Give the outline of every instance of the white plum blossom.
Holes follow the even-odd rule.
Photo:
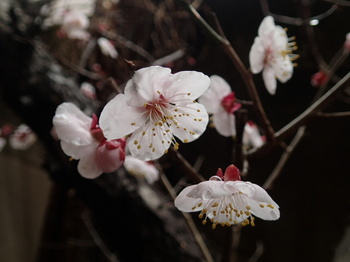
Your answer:
[[[213,115],[212,116],[214,126],[220,135],[228,137],[236,135],[235,123],[235,119],[234,112],[238,110],[242,106],[236,100],[235,93],[231,89],[230,85],[221,77],[216,75],[210,77],[211,82],[210,87],[199,99],[199,102],[204,105],[208,113]]]
[[[32,146],[37,140],[37,137],[30,128],[30,127],[25,124],[22,124],[17,127],[17,129],[10,135],[9,140],[9,144],[13,149],[20,150],[26,150]]]
[[[157,66],[152,66],[137,70],[132,78],[127,83],[125,89],[124,94],[119,94],[106,104],[101,114],[100,121],[100,125],[105,135],[108,139],[115,139],[128,136],[128,145],[131,155],[138,159],[147,161],[157,159],[167,152],[171,144],[176,150],[179,145],[175,138],[175,136],[184,143],[190,142],[196,139],[205,131],[208,121],[208,115],[204,106],[194,101],[207,90],[210,84],[209,77],[200,72],[190,71],[184,71],[173,74],[169,68]]]
[[[67,10],[63,15],[62,19],[61,30],[68,38],[73,39],[84,40],[88,40],[90,36],[90,35],[87,31],[88,28],[90,24],[89,18],[84,13],[77,11],[73,11]]]
[[[98,125],[98,120],[96,114],[91,118],[84,114],[78,107],[71,103],[65,102],[58,106],[53,121],[56,133],[61,142],[61,146],[64,153],[74,159],[79,160],[78,167],[78,171],[80,175],[86,178],[95,178],[105,172],[107,173],[115,171],[123,164],[125,157],[125,138],[107,141],[103,135],[102,131]]]
[[[107,39],[103,37],[99,37],[101,38],[98,38],[97,42],[100,48],[102,53],[106,56],[109,56],[114,59],[118,57],[118,53],[112,43]]]
[[[253,183],[241,181],[239,171],[233,164],[227,167],[224,176],[221,169],[218,170],[217,174],[208,181],[202,182],[196,185],[189,186],[182,190],[175,200],[175,205],[180,211],[187,212],[195,212],[200,211],[199,218],[203,220],[203,224],[206,224],[207,218],[213,223],[211,228],[216,228],[217,225],[228,226],[238,224],[255,226],[255,219],[253,215],[264,220],[276,220],[280,217],[279,206],[272,199],[264,189]]]
[[[250,121],[249,121],[245,124],[244,128],[243,137],[243,145],[247,148],[257,148],[261,147],[264,143],[264,136],[261,135],[257,126],[254,122]]]
[[[281,26],[275,25],[273,17],[267,15],[260,24],[258,31],[258,35],[255,39],[250,51],[249,56],[250,66],[252,73],[256,74],[262,72],[263,79],[268,92],[273,95],[276,91],[277,84],[276,77],[280,82],[284,83],[290,79],[293,73],[293,65],[292,61],[299,57],[291,52],[297,48],[295,42],[288,42],[295,38],[288,38],[288,37],[285,31]]]
[[[137,177],[141,177],[145,179],[150,185],[159,179],[159,172],[158,170],[152,162],[147,161],[143,161],[135,158],[130,155],[126,155],[124,163],[124,166],[128,173]]]

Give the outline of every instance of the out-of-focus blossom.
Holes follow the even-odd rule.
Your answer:
[[[78,171],[83,177],[90,178],[95,178],[104,172],[112,172],[118,169],[123,164],[125,157],[125,138],[107,141],[102,132],[98,124],[98,120],[96,114],[91,118],[85,115],[81,110],[71,103],[66,102],[57,107],[53,122],[56,133],[61,142],[61,145],[63,152],[74,159],[80,160],[78,164]]]
[[[45,29],[49,27],[62,24],[62,20],[67,10],[74,11],[78,11],[76,12],[82,13],[88,17],[93,15],[95,10],[95,4],[96,0],[54,0],[47,4],[43,5],[40,11],[42,16],[46,18],[42,24],[43,28]]]
[[[2,151],[5,146],[7,142],[7,140],[5,138],[1,137],[0,138],[0,153]]]
[[[264,137],[262,136],[261,135],[258,128],[256,124],[251,121],[248,121],[245,125],[243,135],[243,143],[245,147],[250,148],[256,148],[261,147],[264,143]]]
[[[254,226],[255,224],[253,215],[265,220],[276,220],[280,217],[279,206],[272,199],[264,189],[253,183],[241,181],[239,171],[233,164],[227,167],[224,176],[221,169],[218,170],[216,176],[214,176],[208,181],[202,182],[196,185],[188,186],[179,194],[175,200],[175,206],[180,210],[184,212],[195,212],[200,211],[199,218],[203,219],[203,224],[207,223],[207,218],[213,223],[211,228],[216,228],[217,225],[228,226],[237,224]]]
[[[37,138],[35,134],[33,132],[27,125],[23,124],[22,124],[17,127],[17,129],[10,135],[9,139],[9,143],[12,148],[18,150],[26,150],[29,148],[36,142]]]
[[[297,59],[298,55],[292,54],[293,50],[296,50],[296,42],[288,42],[295,38],[289,38],[283,28],[275,25],[273,17],[267,15],[263,20],[258,29],[258,35],[255,39],[249,54],[250,65],[252,73],[256,74],[262,72],[263,79],[268,92],[273,95],[276,91],[277,84],[276,77],[280,82],[284,83],[290,79],[293,73],[293,60]]]
[[[212,114],[213,123],[218,133],[224,136],[236,136],[235,119],[234,112],[241,108],[241,104],[236,101],[235,93],[231,89],[229,85],[224,79],[216,75],[210,77],[211,82],[210,87],[199,99],[199,102],[204,105],[208,113]]]
[[[203,105],[194,101],[206,91],[210,84],[210,78],[200,72],[190,71],[185,71],[171,74],[171,69],[157,66],[150,66],[136,71],[132,79],[127,82],[124,94],[119,94],[106,105],[101,114],[100,121],[100,125],[105,135],[109,139],[116,139],[129,135],[128,141],[128,145],[131,155],[141,160],[149,161],[161,157],[168,149],[172,144],[176,150],[178,146],[175,136],[185,143],[190,142],[196,139],[205,131],[208,121],[208,115]]]
[[[349,52],[350,50],[350,33],[347,33],[346,38],[344,45],[344,49],[345,47]]]
[[[92,100],[96,99],[96,90],[94,86],[87,82],[83,82],[81,85],[80,89],[83,94],[87,97]]]
[[[139,177],[145,178],[148,183],[151,184],[158,180],[159,178],[159,172],[152,162],[143,161],[135,158],[130,155],[126,155],[125,159],[124,164],[125,169],[132,175]]]
[[[114,59],[118,57],[118,53],[112,43],[107,39],[103,37],[100,37],[97,41],[98,44],[100,48],[102,53],[106,56],[109,56]]]
[[[328,77],[326,73],[322,71],[318,72],[313,75],[312,74],[311,81],[311,85],[315,87],[319,87],[324,83],[327,81],[328,81]]]
[[[90,38],[90,34],[87,32],[88,26],[89,28],[90,23],[89,19],[85,14],[78,11],[66,11],[63,15],[62,19],[61,30],[68,38],[72,39],[87,40]]]

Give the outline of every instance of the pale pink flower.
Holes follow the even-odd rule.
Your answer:
[[[88,28],[90,24],[89,18],[83,13],[78,11],[68,10],[63,15],[61,28],[60,28],[64,34],[66,34],[68,38],[72,39],[87,40],[89,39],[90,35],[87,31]]]
[[[107,39],[103,37],[99,37],[101,38],[98,38],[97,42],[100,48],[102,53],[106,56],[109,56],[114,59],[118,57],[118,53],[112,43]]]
[[[224,176],[221,169],[218,170],[217,174],[208,181],[202,182],[196,185],[188,186],[179,194],[175,200],[175,205],[180,211],[187,212],[195,212],[200,211],[199,218],[203,219],[203,224],[207,223],[207,218],[213,223],[212,227],[215,228],[219,223],[223,226],[228,226],[237,224],[254,226],[255,224],[253,215],[264,220],[276,220],[280,217],[279,206],[272,199],[264,189],[253,183],[241,181],[239,171],[233,164],[227,167]]]
[[[231,89],[230,85],[222,78],[220,76],[214,75],[210,77],[211,82],[210,87],[199,99],[199,102],[204,105],[208,113],[212,114],[212,118],[214,126],[220,135],[228,137],[236,135],[235,123],[235,119],[234,112],[238,110],[242,106],[236,100],[235,93]]]
[[[168,149],[172,144],[176,150],[178,146],[175,136],[185,143],[190,142],[196,139],[205,131],[208,121],[208,115],[203,105],[199,104],[195,100],[206,91],[210,84],[210,78],[200,72],[190,71],[185,71],[172,74],[170,69],[158,66],[150,66],[136,71],[132,79],[127,82],[125,89],[124,94],[119,94],[106,105],[101,114],[100,121],[100,125],[105,135],[109,139],[115,139],[129,136],[128,141],[128,145],[131,155],[138,159],[147,161],[159,158],[168,151]]]
[[[270,94],[275,94],[277,85],[276,77],[280,82],[284,83],[290,79],[293,73],[293,65],[292,61],[299,57],[291,52],[296,49],[295,42],[288,42],[294,38],[288,38],[288,37],[284,29],[280,26],[275,25],[273,17],[267,15],[263,20],[258,29],[258,35],[255,39],[250,51],[249,56],[250,65],[252,73],[256,74],[262,72],[264,82],[267,89]]]
[[[81,175],[86,178],[96,178],[101,174],[115,171],[123,164],[125,157],[125,139],[119,139],[107,141],[103,135],[102,131],[98,125],[98,120],[95,114],[92,119],[87,116],[77,107],[71,103],[65,102],[58,106],[56,113],[53,119],[53,123],[57,135],[61,142],[62,149],[66,155],[70,156],[74,159],[80,160],[78,164],[78,170]]]
[[[261,147],[264,143],[264,136],[261,135],[259,131],[259,129],[256,124],[251,121],[249,121],[245,124],[244,128],[243,137],[243,145],[247,148],[256,148]]]
[[[143,161],[135,158],[130,155],[126,155],[124,163],[124,166],[128,173],[137,177],[141,177],[145,179],[150,185],[159,179],[159,172],[158,170],[152,162],[147,161]]]
[[[96,99],[96,90],[94,86],[87,82],[83,82],[80,87],[81,92],[87,97],[92,100]]]
[[[17,127],[17,129],[10,135],[9,139],[9,143],[12,148],[18,150],[26,150],[30,148],[37,140],[37,136],[33,132],[26,124],[22,124]]]

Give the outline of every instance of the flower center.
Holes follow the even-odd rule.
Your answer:
[[[222,107],[229,113],[232,113],[236,111],[240,108],[241,108],[241,104],[240,104],[236,102],[236,98],[234,92],[231,92],[231,93],[224,97],[221,102]]]

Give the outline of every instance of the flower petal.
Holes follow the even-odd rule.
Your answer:
[[[92,179],[97,177],[103,173],[101,169],[98,166],[95,158],[96,148],[91,146],[90,147],[86,147],[84,151],[82,151],[82,154],[80,160],[78,164],[78,171],[80,174],[82,176],[89,179]]]
[[[227,113],[222,107],[221,112],[217,112],[217,113],[213,115],[213,121],[215,128],[218,132],[221,135],[227,137],[236,135],[235,122],[235,118],[234,114]]]
[[[178,106],[178,113],[177,117],[173,117],[177,124],[171,125],[170,129],[174,135],[180,139],[181,141],[187,143],[196,140],[206,129],[209,119],[207,112],[204,106],[198,103],[193,103],[192,103],[182,107]]]
[[[149,184],[151,184],[155,182],[155,181],[159,179],[159,173],[156,167],[151,163],[146,162],[135,158],[129,155],[128,154],[125,158],[124,165],[125,169],[131,174],[135,176],[139,176],[144,177]]]
[[[160,126],[158,125],[153,131],[153,125],[151,126],[149,122],[144,127],[140,128],[134,132],[128,140],[128,145],[131,155],[136,158],[141,160],[148,161],[156,159],[164,155],[172,143],[173,138],[172,134],[169,129],[167,129],[165,125]]]
[[[84,114],[78,107],[71,103],[65,102],[57,107],[55,115],[53,119],[53,124],[55,128],[58,138],[68,143],[74,144],[78,146],[82,146],[90,144],[93,140],[93,139],[90,133],[90,126],[92,119]]]
[[[263,38],[268,38],[270,35],[271,31],[275,30],[275,25],[274,20],[272,16],[266,16],[261,23],[258,29],[258,35]]]
[[[166,97],[170,99],[171,97],[176,96],[180,94],[184,94],[187,99],[195,100],[200,96],[205,93],[205,91],[209,88],[210,84],[210,80],[208,76],[200,72],[194,71],[181,71],[172,75],[170,88],[163,88],[163,91]]]
[[[266,88],[268,92],[272,95],[276,94],[277,82],[275,75],[275,73],[272,67],[270,66],[266,66],[263,71],[263,78],[265,85]]]
[[[142,114],[143,108],[131,107],[126,104],[125,95],[119,94],[108,102],[101,113],[99,122],[100,126],[103,131],[105,137],[110,140],[121,138],[133,132],[144,124],[145,118]]]
[[[203,209],[203,205],[200,207],[198,207],[198,203],[199,203],[203,200],[199,197],[195,197],[197,198],[191,197],[188,196],[188,195],[191,191],[196,190],[197,185],[194,185],[184,188],[176,198],[174,202],[175,207],[177,207],[180,211],[187,212],[194,212],[199,211]]]
[[[210,77],[210,82],[211,80],[210,88],[198,99],[199,103],[203,104],[208,112],[209,113],[214,113],[219,111],[221,107],[221,100],[231,92],[231,88],[229,84],[221,77],[216,75],[214,75]]]
[[[253,74],[256,74],[261,72],[264,66],[265,62],[266,51],[261,38],[260,37],[256,37],[252,46],[250,50],[249,55],[250,68]]]
[[[292,76],[293,72],[293,65],[291,61],[288,57],[278,57],[273,65],[273,69],[275,74],[275,76],[280,82],[284,83],[288,81]]]
[[[151,66],[149,67],[143,68],[136,71],[132,78],[127,83],[124,91],[126,100],[126,103],[130,106],[140,107],[144,106],[144,103],[156,100],[160,94],[157,92],[162,92],[167,89],[170,85],[171,74],[171,70],[168,68],[157,66]]]

